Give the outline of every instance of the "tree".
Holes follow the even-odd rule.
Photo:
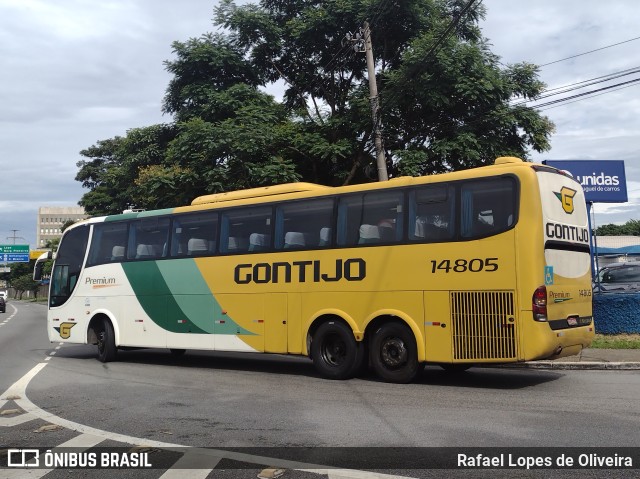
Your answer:
[[[640,236],[640,220],[629,219],[626,223],[622,225],[610,224],[600,226],[596,228],[596,235],[601,236],[620,236],[625,235],[636,236]]]
[[[175,137],[174,125],[159,124],[141,128],[135,128],[128,131],[126,137],[118,137],[100,141],[95,145],[80,152],[81,155],[90,159],[78,161],[79,171],[75,179],[91,191],[84,194],[80,202],[88,214],[95,215],[120,213],[134,205],[145,195],[145,191],[136,186],[134,181],[139,175],[140,170],[160,163],[165,157],[169,142]]]
[[[264,72],[265,81],[285,80],[290,85],[285,92],[285,105],[305,111],[306,132],[318,134],[329,145],[349,145],[336,155],[314,156],[316,175],[300,170],[305,178],[328,184],[366,181],[374,167],[374,160],[367,87],[364,81],[364,55],[346,54],[341,46],[348,31],[370,18],[373,26],[373,47],[378,59],[378,78],[382,107],[382,122],[390,172],[397,174],[428,174],[489,164],[499,155],[527,156],[527,148],[543,151],[549,148],[548,138],[553,129],[552,123],[530,108],[510,105],[509,100],[515,97],[532,98],[542,91],[544,84],[536,79],[536,67],[528,64],[513,65],[502,69],[496,56],[491,54],[477,24],[484,15],[484,7],[478,4],[461,15],[468,1],[409,0],[404,2],[358,0],[302,1],[263,0],[259,6],[249,5],[238,7],[230,0],[224,0],[217,9],[216,23],[227,28],[231,37],[244,48],[258,70]],[[460,19],[451,33],[444,35],[455,19]]]
[[[505,154],[527,158],[529,149],[545,151],[554,124],[534,110],[509,100],[534,98],[545,86],[537,78],[537,67],[525,63],[503,67],[483,39],[477,22],[485,14],[483,5],[461,0],[406,0],[400,3],[383,0],[263,0],[258,4],[236,5],[230,0],[223,0],[215,11],[214,25],[223,32],[172,44],[176,58],[164,64],[173,77],[166,91],[162,109],[173,117],[174,123],[129,130],[126,136],[104,140],[80,153],[89,159],[81,161],[76,179],[89,189],[80,202],[90,214],[116,213],[127,207],[159,208],[188,203],[196,195],[301,180],[330,185],[375,181],[375,151],[364,55],[355,52],[345,36],[368,20],[372,26],[372,42],[377,61],[377,76],[382,108],[381,123],[390,175],[423,175],[484,165]],[[285,88],[280,102],[263,90],[284,84]]]
[[[14,298],[17,298],[19,293],[21,299],[23,291],[31,291],[33,285],[38,285],[32,279],[32,274],[35,261],[33,260],[27,263],[11,263],[11,268],[9,273],[3,273],[1,278],[8,282],[8,286],[14,288]],[[28,277],[29,282],[25,281]]]
[[[38,282],[33,281],[31,274],[27,274],[25,275],[19,276],[12,280],[11,285],[14,289],[15,293],[15,298],[22,299],[24,292],[29,291],[33,291],[37,296],[37,291],[39,286]]]

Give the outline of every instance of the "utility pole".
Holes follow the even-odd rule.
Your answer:
[[[16,229],[11,229],[11,230],[13,233],[13,235],[9,237],[6,237],[6,239],[12,239],[14,245],[16,244],[16,240],[19,239],[20,239],[24,240],[24,238],[16,235],[17,231],[20,231]]]
[[[370,101],[372,113],[374,141],[376,152],[376,156],[378,175],[378,181],[388,181],[388,175],[385,155],[382,146],[382,133],[380,127],[380,110],[376,79],[375,74],[375,64],[373,54],[371,39],[371,30],[368,22],[364,22],[364,28],[354,35],[350,33],[346,35],[346,41],[353,43],[355,51],[365,53],[366,57],[370,96]],[[364,50],[361,49],[364,45]]]
[[[376,151],[378,178],[379,181],[388,181],[388,175],[385,155],[382,146],[382,134],[380,128],[380,121],[379,100],[377,88],[377,84],[375,74],[375,65],[373,55],[371,37],[371,31],[368,22],[364,22],[364,32],[365,50],[368,74],[372,114],[374,130],[374,140]]]

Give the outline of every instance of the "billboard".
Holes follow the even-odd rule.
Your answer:
[[[600,202],[611,203],[623,203],[628,201],[624,161],[612,160],[601,161],[593,160],[547,160],[542,163],[552,167],[570,172],[583,187],[585,194],[585,200],[589,203],[596,203]]]

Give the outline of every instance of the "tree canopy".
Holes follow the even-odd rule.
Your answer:
[[[610,224],[600,226],[596,228],[596,235],[601,236],[623,236],[627,235],[632,236],[640,236],[640,220],[629,219],[626,223],[622,225]]]
[[[529,150],[547,151],[554,124],[534,110],[512,100],[535,98],[544,88],[534,65],[525,63],[503,66],[489,48],[477,23],[486,14],[482,4],[459,0],[406,0],[398,3],[381,0],[267,0],[240,6],[229,0],[222,0],[215,10],[214,25],[222,32],[173,43],[175,58],[164,63],[173,76],[167,88],[162,109],[174,119],[171,123],[130,129],[125,136],[102,140],[83,151],[76,179],[89,189],[80,202],[90,214],[117,213],[129,207],[158,208],[186,204],[197,195],[300,180],[329,185],[376,181],[375,153],[365,56],[348,36],[366,21],[370,22],[380,102],[380,117],[376,120],[382,129],[389,176],[430,174],[490,164],[497,156],[512,155],[527,158]],[[267,92],[281,92],[278,99]]]

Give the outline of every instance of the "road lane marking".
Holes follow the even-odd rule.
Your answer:
[[[321,465],[230,451],[205,448],[195,448],[188,446],[135,437],[102,430],[68,420],[55,415],[42,409],[29,400],[26,394],[26,389],[29,383],[48,363],[42,362],[35,366],[0,396],[0,400],[8,401],[10,396],[20,408],[33,417],[41,419],[51,424],[55,424],[80,433],[88,441],[88,437],[93,437],[97,440],[109,440],[137,446],[153,447],[178,452],[190,457],[198,458],[201,464],[206,464],[200,472],[204,473],[205,469],[210,472],[211,465],[223,458],[264,466],[268,464],[272,467],[304,471],[327,475],[332,474],[335,479],[406,479],[406,476],[400,476],[347,469],[333,469]],[[6,479],[37,479],[43,475],[29,475],[31,470],[14,470],[24,475],[12,476]],[[172,479],[179,476],[168,476],[163,479]]]
[[[201,454],[196,451],[189,451],[182,456],[173,466],[162,475],[159,479],[184,479],[184,477],[189,477],[189,479],[205,479],[215,468],[221,459],[221,457],[213,457]]]

